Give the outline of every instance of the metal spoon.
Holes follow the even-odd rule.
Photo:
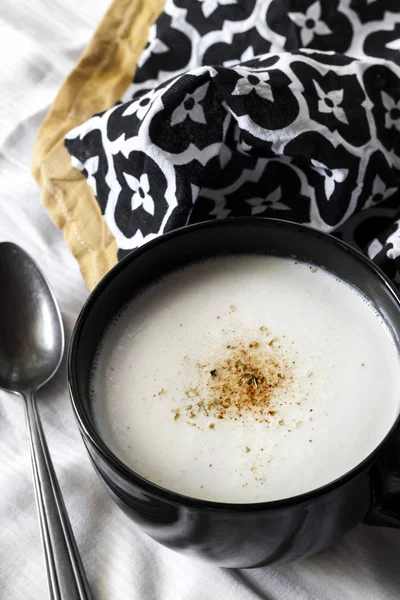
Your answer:
[[[36,407],[35,393],[52,378],[60,364],[64,349],[64,334],[61,316],[56,300],[42,273],[27,253],[14,243],[4,242],[0,244],[0,388],[22,396],[25,402],[35,490],[51,600],[86,600],[91,597],[89,589],[43,432]]]

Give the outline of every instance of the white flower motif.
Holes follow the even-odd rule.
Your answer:
[[[387,250],[386,254],[389,259],[397,259],[400,255],[400,233],[399,229],[400,225],[400,221],[396,221],[397,228],[395,232],[388,236],[385,246],[388,244],[392,244],[393,247]]]
[[[267,208],[271,208],[275,210],[291,210],[287,205],[280,201],[282,198],[282,194],[281,187],[279,186],[268,195],[267,195],[265,199],[259,198],[252,198],[245,201],[252,207],[251,212],[252,216],[263,213]]]
[[[236,147],[237,151],[246,156],[248,156],[253,147],[245,142],[242,136],[238,141],[236,145]]]
[[[230,67],[236,65],[236,64],[245,62],[254,59],[255,55],[254,56],[254,51],[252,46],[249,46],[242,54],[239,59],[231,59],[223,62],[223,66],[226,67]]]
[[[315,35],[323,35],[332,34],[331,30],[324,21],[320,20],[321,14],[321,8],[319,0],[316,0],[307,10],[305,13],[295,12],[289,12],[288,15],[292,22],[301,29],[300,34],[302,45],[306,46],[311,42]]]
[[[381,91],[382,102],[386,110],[385,121],[385,127],[389,129],[394,126],[400,132],[400,100],[396,102],[391,96],[384,91]]]
[[[374,239],[369,246],[367,251],[368,257],[372,260],[380,253],[383,247],[381,243],[378,239]]]
[[[142,67],[152,54],[162,54],[168,52],[170,49],[164,42],[157,37],[157,26],[153,25],[150,29],[148,39],[148,44],[141,54],[141,55],[138,61],[138,67]]]
[[[145,173],[140,176],[140,180],[133,176],[127,173],[124,173],[125,180],[132,191],[134,192],[131,201],[131,209],[134,210],[142,206],[147,213],[154,215],[155,207],[153,199],[149,194],[150,188],[148,175]]]
[[[254,59],[255,56],[253,47],[251,46],[249,46],[242,54],[240,58],[240,62],[245,62]]]
[[[204,99],[210,82],[207,82],[191,93],[187,93],[183,101],[173,112],[171,118],[171,126],[181,123],[188,117],[193,121],[202,124],[206,124],[206,120],[202,106],[199,103]]]
[[[73,167],[82,171],[86,169],[87,175],[87,182],[94,192],[95,196],[97,196],[97,184],[95,176],[97,174],[99,165],[99,157],[98,155],[90,157],[83,163],[75,157],[71,155],[71,163]]]
[[[343,123],[348,124],[348,120],[346,114],[344,110],[340,105],[343,100],[344,89],[332,90],[328,92],[324,92],[317,82],[313,80],[314,85],[316,89],[319,98],[318,103],[318,111],[322,113],[333,113],[336,118]]]
[[[385,43],[385,47],[391,50],[400,50],[400,38],[397,38],[386,44]]]
[[[321,163],[315,160],[311,160],[315,171],[319,173],[324,179],[324,188],[327,201],[329,200],[335,188],[335,184],[343,182],[346,178],[348,174],[348,169],[341,168],[335,169],[330,169]]]
[[[236,68],[235,70],[241,77],[236,83],[235,89],[233,90],[232,95],[246,95],[253,91],[260,97],[273,102],[273,95],[269,82],[269,74],[267,71],[261,75],[260,73],[255,74],[250,71],[244,69]]]
[[[143,120],[150,108],[153,102],[158,95],[160,95],[160,91],[156,90],[151,90],[151,91],[143,95],[136,100],[129,102],[129,103],[126,109],[121,116],[127,116],[135,114],[139,120]]]
[[[371,194],[369,198],[365,204],[364,209],[371,208],[369,207],[375,206],[383,200],[387,199],[397,191],[397,188],[388,188],[377,174],[374,179],[372,187]]]
[[[207,18],[217,9],[219,5],[223,5],[236,4],[238,0],[199,0],[202,4],[202,11],[205,18]]]

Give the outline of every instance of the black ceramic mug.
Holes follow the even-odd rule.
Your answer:
[[[390,328],[400,351],[400,295],[383,273],[370,261],[351,247],[332,237],[303,226],[278,220],[257,218],[238,218],[198,224],[177,230],[159,238],[132,252],[106,275],[90,296],[79,317],[72,338],[69,351],[68,372],[71,399],[81,433],[93,465],[114,499],[148,535],[169,548],[202,558],[222,566],[240,568],[263,566],[278,561],[292,561],[326,548],[359,523],[400,527],[400,419],[396,420],[387,436],[363,462],[334,481],[317,489],[288,499],[254,504],[229,504],[201,500],[181,495],[158,486],[135,473],[117,458],[101,439],[94,422],[89,393],[89,376],[94,353],[106,327],[120,308],[144,287],[170,271],[196,261],[225,254],[260,254],[294,258],[324,268],[360,290],[374,305]]]

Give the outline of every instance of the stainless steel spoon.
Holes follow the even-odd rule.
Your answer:
[[[4,242],[0,244],[0,388],[22,396],[25,402],[35,490],[51,600],[86,600],[91,597],[89,589],[43,432],[36,407],[35,393],[52,378],[59,366],[64,352],[64,334],[61,316],[56,300],[42,273],[27,253],[14,243]]]

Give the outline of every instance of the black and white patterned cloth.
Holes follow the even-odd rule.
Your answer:
[[[377,261],[396,284],[400,283],[400,0],[167,0],[164,12],[151,29],[148,44],[142,54],[134,80],[120,103],[71,131],[65,140],[74,165],[85,173],[119,249],[119,257],[159,235],[187,223],[243,215],[277,217],[299,222],[342,237]]]

